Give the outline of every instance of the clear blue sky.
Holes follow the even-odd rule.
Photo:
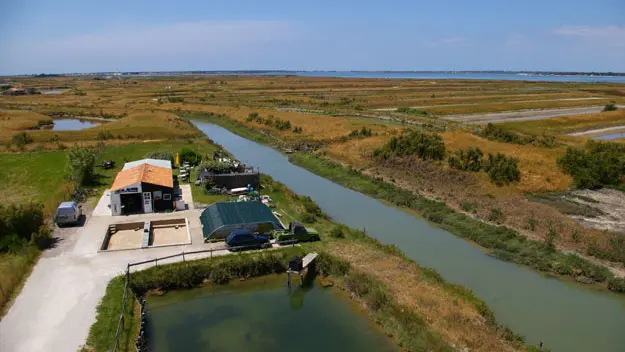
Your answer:
[[[166,1],[123,0],[35,1],[0,0],[0,74],[113,71],[286,69],[291,70],[494,70],[625,71],[625,0],[397,0],[377,1],[334,0],[296,1],[290,0]]]

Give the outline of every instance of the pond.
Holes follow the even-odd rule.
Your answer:
[[[100,123],[93,121],[81,119],[54,119],[54,125],[52,129],[54,131],[75,131],[82,130],[100,125]]]
[[[287,157],[273,149],[243,138],[219,126],[194,120],[195,125],[216,143],[220,144],[237,158],[248,165],[259,167],[261,172],[269,175],[299,194],[309,196],[332,218],[353,228],[366,229],[367,234],[387,244],[395,244],[409,257],[421,265],[434,268],[447,280],[469,288],[492,308],[499,323],[508,325],[516,332],[525,336],[529,344],[537,344],[542,341],[555,352],[617,351],[622,352],[625,345],[625,297],[579,284],[545,276],[522,266],[492,258],[478,247],[402,210],[341,186],[290,163]]]
[[[350,302],[333,289],[316,286],[287,288],[285,275],[276,275],[243,281],[234,281],[224,286],[210,286],[186,290],[173,291],[161,296],[149,296],[147,300],[148,335],[152,351],[184,351],[188,352],[205,351],[239,352],[290,351],[316,352],[325,351],[397,351],[394,345]]]

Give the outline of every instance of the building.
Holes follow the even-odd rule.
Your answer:
[[[281,223],[267,206],[258,201],[249,201],[247,202],[221,202],[212,204],[201,213],[200,220],[205,241],[225,239],[233,230],[244,229],[263,234],[267,234],[276,229],[284,229]]]
[[[224,188],[231,189],[243,187],[250,185],[255,188],[259,188],[260,184],[260,173],[256,172],[231,173],[223,174],[217,174],[206,171],[202,171],[198,177],[204,186],[209,181],[219,188]]]
[[[170,162],[161,160],[151,159],[145,159],[125,164],[123,169],[118,173],[110,190],[110,206],[112,215],[124,215],[142,213],[148,213],[173,210],[175,197],[172,171]]]

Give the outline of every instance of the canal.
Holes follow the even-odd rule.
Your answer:
[[[286,287],[286,277],[282,275],[264,277],[243,281],[235,281],[223,286],[209,286],[187,290],[178,290],[169,292],[162,296],[148,296],[147,303],[148,332],[151,350],[159,352],[168,351],[187,351],[191,352],[208,351],[256,352],[291,351],[313,352],[328,351],[365,351],[388,352],[397,350],[389,339],[362,314],[357,309],[346,297],[342,297],[332,289],[324,289],[315,285],[290,289]]]
[[[310,196],[322,209],[336,221],[357,229],[366,229],[367,234],[387,244],[395,244],[410,258],[423,266],[434,268],[447,280],[469,288],[492,308],[499,323],[508,325],[516,332],[525,336],[528,343],[537,344],[542,341],[553,351],[620,351],[625,347],[625,297],[609,292],[545,276],[524,267],[492,258],[474,245],[401,210],[375,199],[341,186],[290,163],[284,155],[273,149],[243,138],[219,126],[205,122],[192,122],[211,139],[225,148],[241,161],[259,168],[261,172],[269,175],[299,194]]]

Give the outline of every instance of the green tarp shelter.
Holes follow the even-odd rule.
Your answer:
[[[223,239],[228,236],[231,231],[239,229],[245,229],[263,234],[266,234],[275,229],[283,229],[282,225],[270,209],[259,201],[248,201],[246,202],[224,202],[214,203],[204,210],[200,216],[200,221],[202,225],[203,236],[205,240]]]

